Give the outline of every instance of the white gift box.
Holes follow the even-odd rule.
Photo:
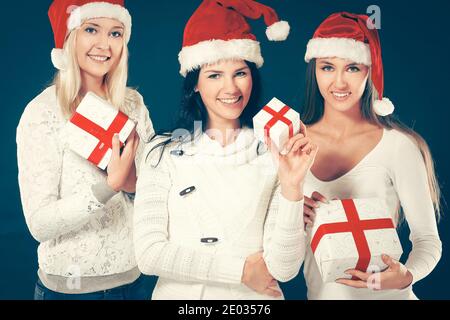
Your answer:
[[[315,209],[316,214],[313,226],[311,230],[311,246],[317,265],[322,277],[323,282],[333,282],[339,278],[352,278],[343,272],[349,269],[358,269],[365,272],[380,272],[387,268],[380,256],[385,253],[394,259],[399,260],[403,252],[400,241],[390,214],[384,202],[377,198],[365,199],[332,200],[329,204],[321,203],[319,208]]]
[[[75,113],[67,123],[65,128],[70,149],[84,158],[89,160],[100,168],[104,170],[109,163],[111,157],[112,151],[111,141],[114,133],[118,133],[121,146],[126,141],[136,124],[105,100],[99,97],[92,92],[88,92],[78,106]]]
[[[268,135],[272,144],[273,142],[282,153],[284,146],[289,139],[291,137],[300,132],[300,114],[276,98],[274,98],[253,117],[254,132],[257,139],[265,143],[265,139],[268,129]],[[291,132],[289,131],[291,126]]]

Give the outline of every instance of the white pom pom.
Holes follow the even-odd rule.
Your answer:
[[[289,35],[290,27],[287,21],[279,21],[266,28],[266,34],[267,38],[271,41],[284,41],[287,37]]]
[[[395,108],[392,102],[387,98],[383,98],[382,100],[378,100],[378,98],[374,103],[373,108],[376,114],[380,116],[385,116],[389,115],[393,113]]]
[[[78,27],[82,24],[82,16],[81,7],[79,7],[71,6],[74,7],[72,11],[71,10],[70,15],[67,22],[67,30],[70,31],[77,28]],[[67,8],[70,9],[71,7]]]
[[[68,62],[67,58],[63,49],[56,49],[56,48],[51,51],[51,60],[53,64],[55,67],[56,68],[60,70],[66,70]]]

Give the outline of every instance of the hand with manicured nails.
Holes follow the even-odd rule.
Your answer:
[[[291,201],[300,201],[303,197],[303,184],[307,171],[311,168],[318,150],[318,146],[313,143],[306,133],[306,128],[302,122],[301,125],[301,132],[289,139],[285,146],[286,154],[280,154],[273,142],[268,144],[273,156],[278,164],[278,175],[280,182],[282,195],[287,199]]]
[[[120,154],[120,141],[118,136],[116,133],[112,140],[112,155],[107,168],[107,182],[110,187],[116,191],[122,190],[131,193],[135,192],[136,180],[136,170],[134,161],[139,142],[139,137],[136,131],[133,130],[127,140],[124,148],[122,154]]]
[[[276,279],[274,279],[268,270],[265,262],[263,258],[263,252],[258,252],[249,256],[248,256],[245,262],[242,278],[241,280],[246,286],[259,293],[273,297],[280,297],[281,293],[278,288]]]
[[[313,225],[316,213],[315,214],[315,209],[319,207],[321,202],[325,204],[328,204],[329,202],[327,198],[318,192],[316,191],[312,193],[311,198],[304,196],[304,217],[305,229],[307,225],[308,226],[312,226]]]
[[[413,280],[413,276],[402,263],[391,258],[390,256],[383,254],[382,257],[383,262],[389,267],[378,274],[367,272],[363,272],[353,269],[347,270],[345,273],[353,276],[359,278],[359,280],[343,279],[337,279],[336,282],[342,284],[356,288],[370,288],[375,290],[398,289],[403,289],[409,286]]]

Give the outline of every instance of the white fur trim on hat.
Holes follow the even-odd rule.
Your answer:
[[[200,67],[205,64],[211,64],[223,59],[231,59],[236,58],[246,60],[255,63],[258,68],[262,66],[264,61],[261,55],[259,42],[249,39],[235,39],[227,41],[221,40],[211,40],[203,41],[191,46],[183,47],[178,56],[178,58],[180,65],[180,73],[184,78],[188,72]]]
[[[68,59],[65,53],[64,49],[58,49],[54,48],[51,52],[51,60],[54,66],[59,70],[65,70],[67,69]]]
[[[80,26],[84,21],[88,19],[99,18],[111,18],[117,20],[123,24],[125,28],[124,37],[127,44],[130,38],[132,22],[131,17],[127,9],[119,5],[105,2],[93,2],[77,7],[72,11],[67,23],[68,32]]]
[[[374,101],[373,108],[376,114],[380,116],[385,116],[389,115],[393,113],[395,108],[392,102],[387,98],[383,98],[382,100],[378,100]]]
[[[279,21],[275,23],[274,23],[266,29],[266,34],[267,38],[271,41],[282,41],[286,40],[287,36],[289,35],[290,27],[288,22],[286,21]]]
[[[308,42],[305,57],[305,61],[308,62],[314,58],[329,58],[336,57],[350,60],[356,63],[371,66],[371,61],[370,46],[368,44],[348,38],[313,38]]]

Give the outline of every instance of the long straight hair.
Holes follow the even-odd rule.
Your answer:
[[[78,28],[70,32],[65,42],[63,50],[68,58],[67,69],[58,71],[55,76],[53,84],[56,86],[56,92],[58,101],[64,116],[69,117],[74,113],[82,98],[80,93],[81,87],[81,73],[76,54],[77,32]],[[117,66],[107,74],[105,75],[103,80],[107,90],[107,98],[109,102],[120,110],[124,111],[127,90],[128,66],[128,49],[124,39],[122,52]]]
[[[202,127],[202,132],[205,132],[208,121],[208,114],[199,92],[194,91],[199,79],[200,67],[187,73],[183,83],[181,101],[177,119],[171,129],[162,131],[156,132],[149,142],[158,137],[166,137],[166,139],[152,147],[146,157],[155,149],[161,148],[159,160],[156,165],[158,165],[162,157],[164,149],[168,144],[176,142],[174,134],[178,130],[182,129],[184,132],[188,132],[188,137],[184,136],[182,140],[193,140],[198,132],[195,132],[195,122],[201,121]],[[246,127],[253,128],[253,124],[252,120],[254,116],[259,110],[259,105],[261,94],[261,83],[259,71],[254,63],[245,61],[250,70],[252,81],[252,91],[248,102],[239,118],[241,127]]]
[[[429,147],[425,140],[415,131],[403,123],[393,114],[382,117],[377,115],[373,109],[373,102],[378,98],[378,94],[372,83],[369,75],[364,92],[361,99],[361,113],[363,118],[369,122],[377,125],[383,128],[390,129],[395,129],[409,136],[416,144],[420,151],[424,161],[426,169],[430,194],[438,222],[441,216],[440,195],[440,189],[435,172],[434,163]],[[306,124],[310,125],[316,123],[323,117],[324,111],[324,99],[321,94],[317,83],[316,72],[316,59],[312,59],[308,64],[306,73],[305,100],[302,121]]]

